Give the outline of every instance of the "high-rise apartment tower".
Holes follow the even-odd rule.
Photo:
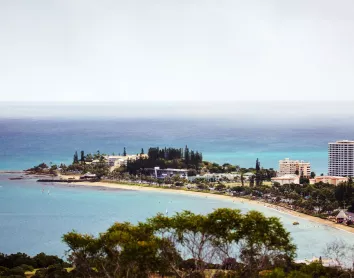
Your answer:
[[[354,141],[345,140],[341,140],[334,143],[328,143],[328,175],[333,176],[354,177]]]

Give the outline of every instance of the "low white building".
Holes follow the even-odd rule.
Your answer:
[[[89,172],[87,173],[83,174],[85,175],[80,176],[80,179],[85,179],[83,180],[91,179],[95,179],[97,178],[96,174],[93,174]]]
[[[299,176],[294,174],[288,174],[279,177],[275,177],[271,178],[272,183],[277,182],[281,185],[288,184],[298,184],[300,183]]]
[[[106,156],[104,157],[107,163],[110,167],[117,167],[126,166],[129,159],[130,160],[136,160],[142,158],[147,158],[149,157],[145,154],[138,154],[136,155],[132,155],[120,156],[112,155]]]
[[[254,174],[256,173],[251,172],[247,172],[243,174],[243,176],[245,179],[246,180],[250,180],[251,177],[256,175]]]
[[[164,178],[176,176],[180,176],[182,178],[188,179],[188,170],[186,169],[176,169],[170,168],[164,169],[160,169],[160,167],[155,167],[153,168],[148,168],[144,169],[145,173],[146,173],[156,178],[162,179]]]
[[[344,182],[348,182],[349,178],[347,177],[329,176],[317,176],[314,178],[309,180],[311,185],[312,184],[318,183],[320,182],[332,184],[336,186]]]

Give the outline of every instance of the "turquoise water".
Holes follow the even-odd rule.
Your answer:
[[[330,141],[354,138],[354,127],[339,120],[322,120],[323,124],[309,120],[298,123],[278,123],[264,120],[238,117],[233,120],[197,119],[184,120],[140,119],[71,120],[57,119],[46,120],[26,119],[0,119],[0,170],[26,169],[42,162],[70,163],[74,152],[82,150],[90,152],[120,153],[126,146],[128,153],[137,153],[152,146],[183,147],[188,144],[189,148],[202,151],[204,159],[221,163],[229,162],[244,167],[254,167],[258,157],[262,166],[277,168],[279,160],[287,157],[310,161],[314,170],[318,173],[327,173],[327,145]],[[349,233],[280,213],[269,208],[210,198],[181,195],[164,192],[111,191],[94,189],[45,185],[46,189],[42,194],[42,185],[32,180],[9,181],[9,175],[0,174],[0,252],[9,253],[21,251],[32,255],[42,251],[63,256],[66,247],[61,241],[61,235],[73,229],[82,232],[97,234],[105,230],[116,221],[127,221],[136,222],[167,210],[171,213],[185,209],[198,213],[207,213],[218,207],[240,208],[243,212],[252,209],[261,210],[267,215],[278,216],[291,233],[298,248],[298,257],[302,259],[321,255],[326,244],[337,238],[353,242],[354,236]],[[292,226],[293,221],[300,221],[300,226]]]
[[[74,152],[82,150],[89,152],[122,153],[125,146],[129,153],[138,153],[143,147],[146,152],[149,147],[159,146],[184,147],[187,143],[189,148],[201,151],[204,155],[204,159],[221,163],[229,162],[244,167],[255,167],[255,162],[258,157],[262,166],[269,168],[278,168],[278,161],[287,157],[294,159],[301,159],[311,162],[313,170],[319,173],[327,173],[327,152],[328,142],[340,139],[354,139],[354,126],[339,120],[335,122],[323,119],[323,123],[313,122],[309,119],[300,123],[280,123],[251,119],[238,118],[234,120],[193,119],[189,120],[134,119],[126,120],[115,119],[103,120],[73,120],[53,119],[49,120],[21,119],[14,120],[8,119],[0,119],[0,168],[9,170],[26,169],[42,162],[65,163],[71,162]]]
[[[298,258],[303,259],[322,255],[325,244],[337,239],[342,239],[348,242],[354,242],[354,235],[346,232],[288,215],[260,205],[252,205],[230,200],[221,200],[215,197],[205,196],[200,197],[166,192],[143,192],[123,190],[105,190],[76,187],[45,185],[37,183],[34,179],[30,180],[9,180],[10,174],[0,174],[0,252],[11,253],[20,251],[33,255],[42,251],[48,253],[63,256],[67,247],[61,242],[61,237],[64,233],[75,230],[96,235],[104,231],[116,221],[128,221],[136,223],[154,215],[159,212],[164,213],[167,209],[169,214],[184,210],[190,210],[196,213],[207,213],[216,208],[223,207],[237,208],[245,212],[252,210],[260,210],[268,216],[278,216],[284,225],[290,232],[298,248]],[[291,225],[295,221],[301,222],[298,226]]]

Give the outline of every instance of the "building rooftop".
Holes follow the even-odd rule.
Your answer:
[[[153,171],[151,170],[166,171],[181,172],[188,172],[188,170],[186,169],[178,169],[170,168],[160,169],[160,167],[155,167],[153,168],[145,168],[145,170],[148,170]]]
[[[304,163],[311,164],[308,162],[303,161],[305,160],[291,160],[290,158],[286,158],[282,160],[279,160],[280,163],[285,163],[283,162],[287,163],[291,162],[292,163]]]
[[[287,179],[291,179],[298,178],[298,176],[294,174],[287,174],[279,177],[275,177],[271,179],[285,179],[283,180]]]
[[[341,210],[336,217],[337,218],[347,219],[348,217],[344,211],[342,210]]]
[[[354,144],[354,141],[350,140],[339,140],[339,141],[327,143],[330,144]]]
[[[319,179],[317,178],[326,179],[347,179],[347,177],[337,176],[317,176],[313,179]]]

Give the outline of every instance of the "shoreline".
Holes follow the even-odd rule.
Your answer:
[[[164,191],[176,194],[204,197],[209,197],[224,200],[232,201],[237,201],[241,203],[246,203],[260,206],[260,212],[263,206],[281,213],[293,216],[302,219],[317,223],[329,227],[354,234],[354,228],[335,223],[331,221],[299,212],[280,206],[257,200],[253,200],[237,196],[231,196],[214,193],[198,191],[177,189],[165,187],[160,187],[144,185],[134,185],[121,183],[113,181],[103,181],[95,182],[84,181],[80,182],[62,182],[58,183],[59,186],[84,188],[83,187],[100,190],[104,189],[117,190],[143,191],[158,192],[164,192]],[[21,171],[0,171],[0,175],[5,173],[12,174],[18,173]],[[32,175],[27,175],[23,178],[37,178],[40,176]]]
[[[260,206],[261,207],[266,207],[277,211],[284,214],[290,215],[295,217],[313,222],[353,234],[354,232],[354,228],[335,223],[329,220],[324,219],[299,212],[285,208],[281,206],[274,205],[264,202],[257,200],[251,200],[247,198],[217,194],[206,192],[198,192],[190,190],[183,190],[167,188],[161,188],[145,186],[121,184],[113,182],[102,181],[100,182],[84,183],[80,183],[80,186],[85,186],[93,188],[97,187],[98,188],[119,189],[124,190],[164,192],[164,191],[169,192],[176,194],[191,195],[189,196],[208,197],[232,201],[236,201]]]

